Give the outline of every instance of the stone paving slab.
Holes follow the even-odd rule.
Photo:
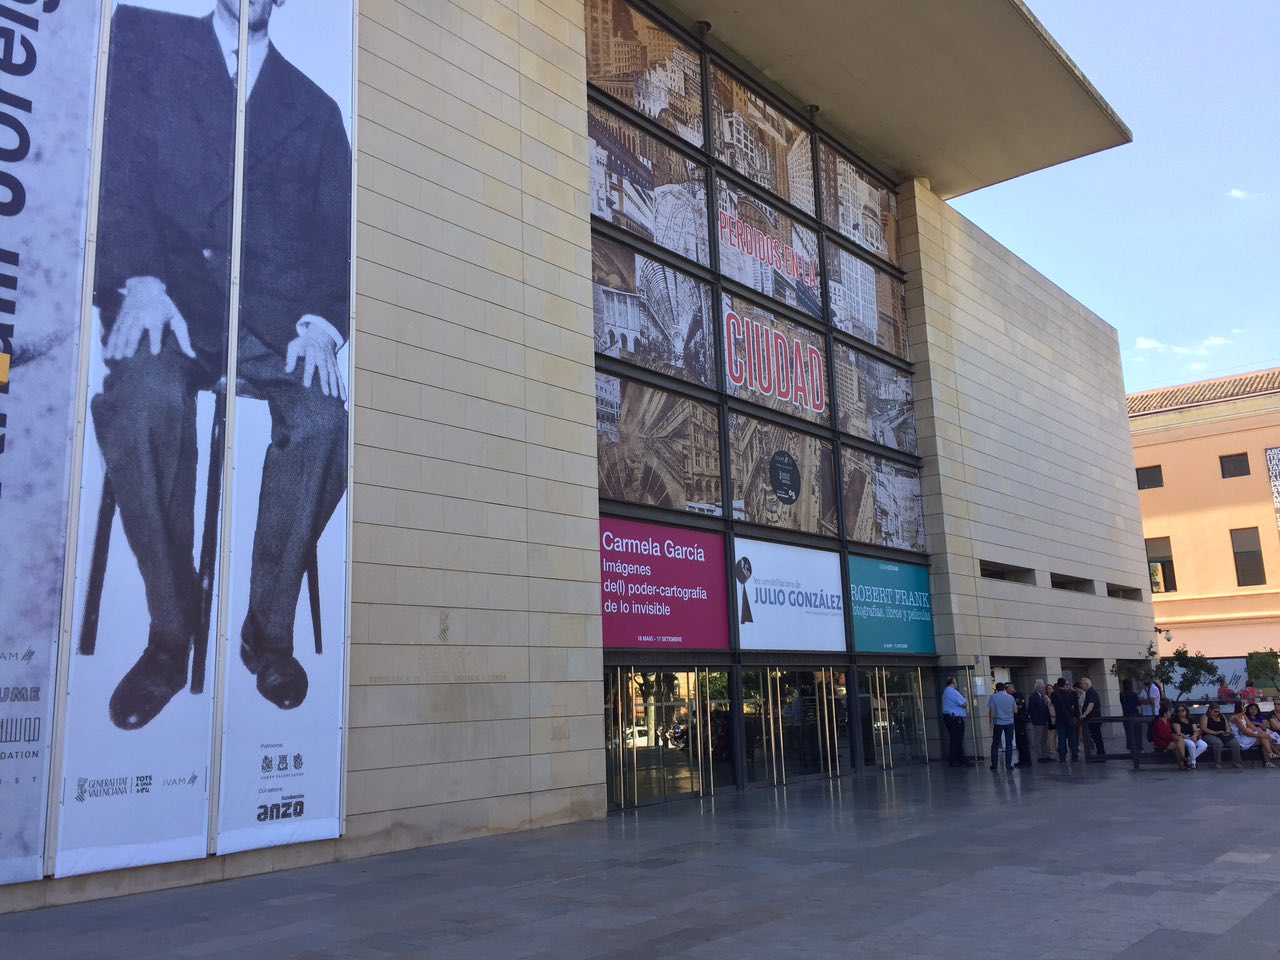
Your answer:
[[[1004,772],[918,768],[647,808],[597,821],[181,889],[0,917],[0,957],[207,960],[376,960],[447,957],[560,960],[794,956],[818,950],[823,957],[945,957],[949,960],[1080,960],[1166,960],[1235,945],[1254,958],[1280,955],[1280,820],[1274,800],[1280,771],[1134,771],[1124,764],[1044,766]]]

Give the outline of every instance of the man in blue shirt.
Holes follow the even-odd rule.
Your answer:
[[[1005,759],[1005,766],[1007,770],[1013,769],[1014,733],[1014,722],[1017,705],[1013,696],[1006,692],[1004,683],[996,683],[995,692],[989,699],[989,719],[993,732],[990,754],[990,770],[996,770],[999,754],[1001,737],[1004,739]]]
[[[965,720],[967,716],[967,700],[958,690],[956,677],[948,677],[942,700],[942,710],[944,722],[949,735],[949,767],[966,767],[973,765],[965,759],[964,746]]]

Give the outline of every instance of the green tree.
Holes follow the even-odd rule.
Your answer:
[[[1246,673],[1248,677],[1256,682],[1261,682],[1272,688],[1280,688],[1280,656],[1275,649],[1268,648],[1268,650],[1248,653],[1246,660]]]
[[[1177,691],[1176,700],[1180,700],[1198,686],[1206,683],[1219,684],[1225,682],[1225,678],[1217,666],[1216,662],[1198,652],[1192,655],[1184,645],[1176,648],[1172,657],[1162,658],[1156,669],[1158,678],[1162,668],[1167,667],[1166,677],[1159,678],[1167,691],[1175,674],[1175,668],[1181,668],[1182,673],[1173,689]]]
[[[1154,641],[1147,646],[1148,660],[1117,660],[1111,667],[1111,674],[1121,680],[1128,678],[1142,684],[1149,684],[1154,678],[1166,692],[1166,697],[1171,692],[1176,693],[1173,699],[1180,700],[1198,686],[1207,683],[1221,684],[1226,680],[1214,661],[1198,652],[1193,654],[1183,645],[1176,648],[1172,656],[1155,659],[1158,651]],[[1276,663],[1278,675],[1280,673],[1280,663]]]

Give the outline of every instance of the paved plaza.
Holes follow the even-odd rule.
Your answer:
[[[319,960],[323,958],[480,958],[873,957],[1089,960],[1216,956],[1240,949],[1251,958],[1280,956],[1280,819],[1276,813],[1280,771],[1142,771],[1116,761],[1103,765],[1045,765],[1014,771],[919,769],[667,805],[585,823],[209,885],[0,917],[4,957]]]

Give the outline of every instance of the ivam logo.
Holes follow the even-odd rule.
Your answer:
[[[0,663],[16,663],[29,664],[33,661],[35,654],[34,649],[29,647],[24,651],[0,651]]]

